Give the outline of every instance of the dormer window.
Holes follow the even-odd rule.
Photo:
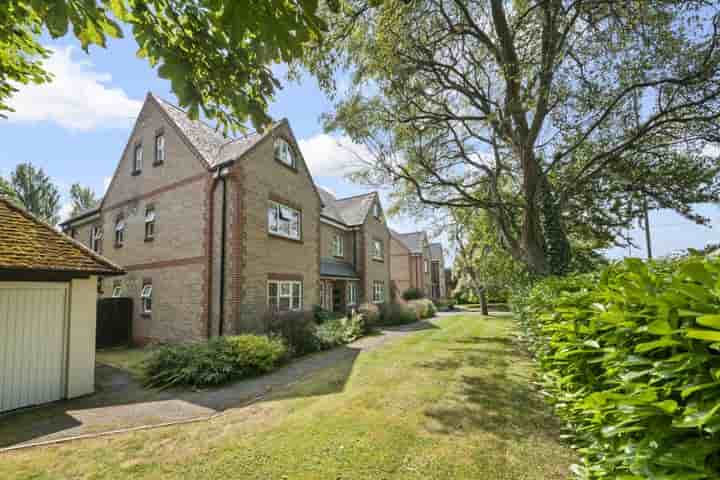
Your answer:
[[[274,153],[275,159],[288,166],[292,168],[297,168],[295,155],[293,149],[290,145],[288,141],[282,138],[276,138],[274,142]]]
[[[165,144],[165,140],[164,133],[160,130],[155,137],[155,152],[154,165],[156,165],[164,163],[166,156]]]
[[[132,173],[136,175],[140,173],[142,169],[143,157],[143,150],[141,144],[137,144],[134,151],[133,171]]]

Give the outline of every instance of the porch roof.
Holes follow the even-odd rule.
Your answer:
[[[335,259],[326,257],[322,257],[320,261],[320,276],[323,277],[344,278],[351,279],[358,279],[359,277],[352,264],[345,262],[339,261]]]

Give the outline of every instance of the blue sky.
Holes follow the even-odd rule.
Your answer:
[[[29,162],[44,169],[59,186],[63,195],[64,213],[68,209],[67,192],[74,181],[89,186],[99,193],[103,192],[124,147],[134,118],[147,90],[174,102],[169,82],[159,78],[144,60],[135,57],[136,45],[132,38],[110,41],[108,49],[92,48],[89,56],[82,51],[74,39],[67,38],[54,41],[47,39],[43,43],[56,51],[48,66],[57,76],[51,85],[25,87],[13,100],[18,111],[7,121],[0,121],[0,175],[7,177],[18,163]],[[369,189],[344,180],[342,175],[351,155],[332,138],[323,134],[319,116],[332,108],[332,103],[319,89],[314,79],[307,77],[298,83],[287,83],[270,107],[270,114],[275,118],[287,117],[318,184],[341,196],[363,193]],[[697,226],[670,212],[652,212],[654,250],[659,256],[686,247],[702,248],[707,242],[720,242],[720,233],[716,230]],[[401,231],[410,231],[434,225],[419,225],[417,220],[397,217],[389,219],[391,226]],[[701,212],[713,219],[713,224],[720,227],[720,206],[701,206]],[[613,257],[644,255],[642,250],[613,249],[610,253]],[[634,234],[640,240],[643,234],[638,230]],[[274,70],[281,73],[284,69],[280,66]]]

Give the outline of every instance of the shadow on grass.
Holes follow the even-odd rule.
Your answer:
[[[458,371],[444,398],[424,412],[428,420],[427,427],[430,432],[452,435],[464,435],[483,432],[492,434],[503,440],[515,441],[531,437],[553,439],[557,438],[559,427],[555,418],[530,383],[530,374],[522,367],[528,360],[511,339],[504,337],[471,337],[458,341],[462,348],[450,348],[448,357],[417,363],[421,367],[449,371]]]
[[[413,323],[401,325],[379,326],[380,329],[384,331],[397,332],[409,332],[425,330],[438,329],[438,327],[432,323],[425,320],[421,320]]]

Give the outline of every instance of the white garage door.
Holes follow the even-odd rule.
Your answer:
[[[0,282],[0,412],[61,399],[65,396],[65,372],[67,336],[67,304],[68,288],[66,283],[32,283],[28,282],[6,283]]]

